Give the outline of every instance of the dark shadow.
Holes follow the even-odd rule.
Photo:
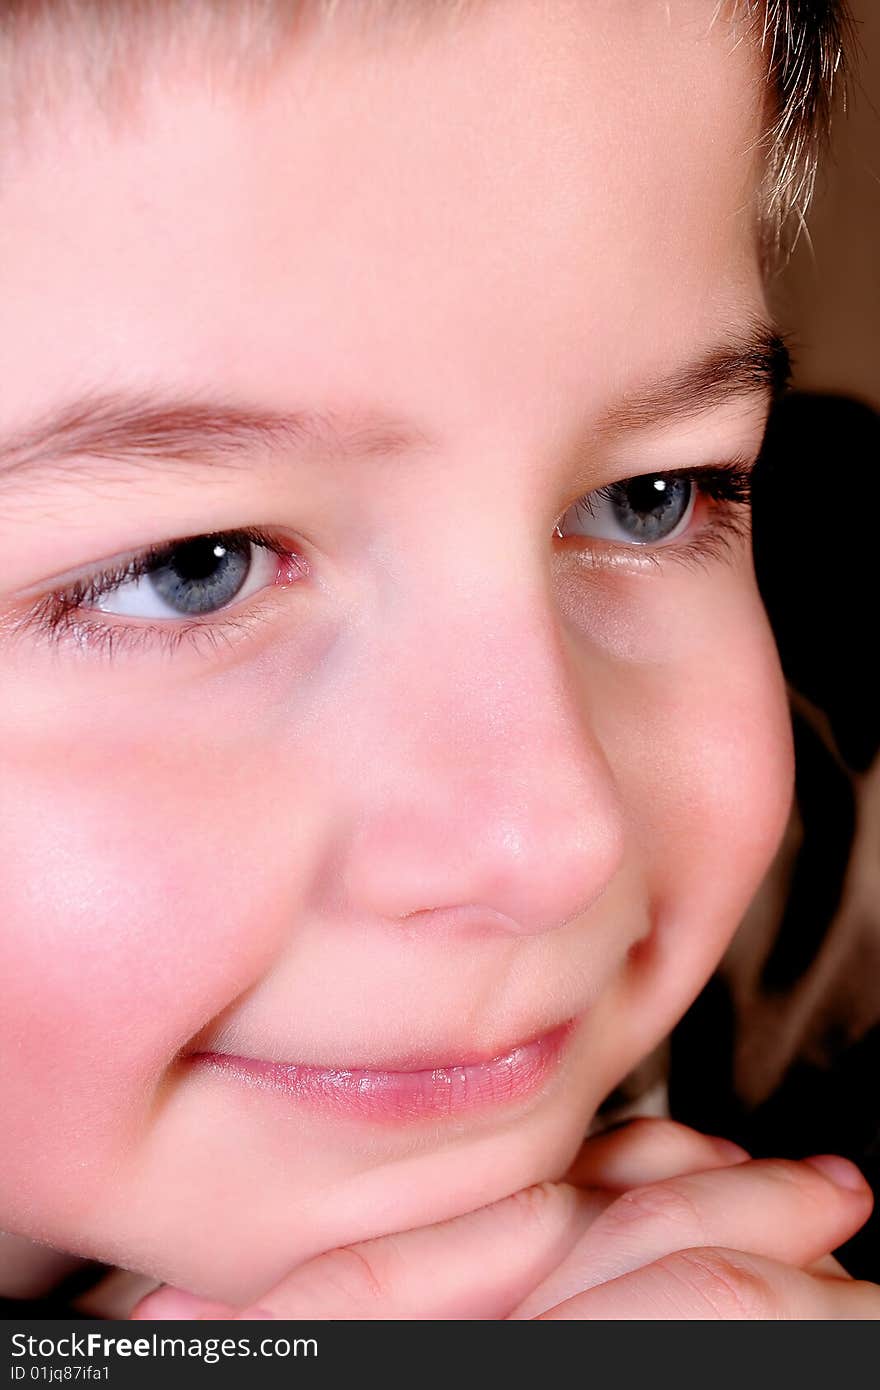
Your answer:
[[[761,996],[784,999],[814,963],[838,910],[855,830],[854,776],[868,769],[880,751],[880,682],[877,659],[877,550],[873,527],[880,495],[880,415],[863,403],[840,396],[792,393],[777,405],[770,420],[754,484],[754,547],[756,571],[789,685],[826,716],[836,749],[827,745],[807,720],[793,713],[797,766],[796,797],[804,834],[790,870],[790,890],[760,979]],[[719,973],[707,985],[672,1034],[669,1097],[672,1116],[696,1128],[733,1138],[755,1156],[803,1157],[822,1152],[844,1153],[858,1164],[875,1189],[879,1209],[862,1232],[837,1253],[852,1274],[880,1283],[880,1025],[854,1043],[843,1027],[823,1038],[826,1066],[796,1058],[771,1096],[751,1110],[737,1093],[733,1070],[734,1042],[749,1020],[738,1017],[727,983]],[[859,984],[877,992],[880,1018],[880,979]],[[880,901],[875,928],[880,933]]]

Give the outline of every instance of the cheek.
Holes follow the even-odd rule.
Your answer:
[[[648,935],[635,951],[621,988],[629,1007],[621,1012],[636,1025],[623,1044],[622,1071],[658,1041],[692,1001],[720,959],[774,855],[787,822],[793,786],[793,754],[788,704],[777,652],[757,594],[750,583],[714,590],[708,580],[702,594],[664,611],[664,641],[641,666],[631,665],[628,689],[620,695],[614,725],[606,735],[628,813],[630,841],[647,911]]]
[[[10,1204],[36,1198],[35,1183],[52,1208],[87,1206],[109,1163],[122,1163],[162,1102],[162,1077],[175,1053],[207,1019],[261,974],[275,924],[254,908],[251,883],[260,823],[247,794],[247,779],[231,788],[227,765],[191,744],[174,748],[143,735],[91,740],[68,728],[64,737],[4,750],[0,819],[0,972],[5,983],[0,1043],[6,1159],[0,1189],[0,1225]]]
[[[650,883],[664,894],[707,876],[727,881],[740,880],[746,895],[752,893],[783,831],[790,803],[793,777],[792,741],[787,696],[776,648],[756,585],[747,549],[734,558],[697,571],[668,560],[660,577],[598,575],[563,591],[567,615],[584,650],[591,652],[581,678],[593,724],[627,810],[629,839]]]
[[[643,723],[644,747],[651,750],[635,817],[656,893],[671,899],[713,884],[718,895],[743,908],[753,893],[782,835],[790,806],[793,774],[792,741],[786,694],[774,643],[764,623],[757,621],[701,642],[695,659],[658,679],[650,720]]]

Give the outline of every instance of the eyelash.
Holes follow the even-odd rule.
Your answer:
[[[263,616],[258,608],[224,618],[224,610],[218,610],[216,618],[149,625],[114,624],[87,616],[90,606],[128,582],[145,576],[177,547],[194,537],[186,537],[148,547],[120,565],[91,575],[45,596],[27,618],[26,623],[55,645],[71,638],[79,647],[98,651],[111,659],[121,646],[129,651],[158,645],[164,652],[175,653],[185,641],[195,645],[203,643],[213,651],[222,643],[230,644],[237,635],[246,635],[256,627]],[[242,528],[221,533],[245,539],[287,561],[299,572],[305,572],[307,566],[287,545],[262,528]]]
[[[167,653],[174,653],[186,642],[196,645],[203,641],[212,650],[252,631],[265,617],[258,607],[226,619],[218,609],[218,618],[156,625],[117,625],[85,616],[88,606],[130,581],[143,577],[178,546],[193,536],[148,547],[122,564],[94,574],[44,596],[22,624],[58,646],[66,639],[112,658],[121,647],[129,651],[158,646]],[[614,551],[631,549],[660,566],[670,560],[691,566],[704,565],[723,558],[749,533],[752,465],[737,460],[725,465],[677,470],[658,470],[657,476],[688,481],[713,503],[711,516],[692,539],[679,543],[625,547],[610,545]],[[299,573],[306,573],[307,566],[287,545],[262,528],[241,528],[223,533],[245,539],[287,560]],[[587,497],[610,498],[617,482],[595,490],[569,505],[587,505]],[[583,536],[583,548],[596,549],[597,541]],[[577,544],[578,537],[568,537],[566,544]],[[597,542],[604,549],[608,543]]]
[[[729,557],[736,545],[749,537],[751,525],[752,482],[755,462],[736,459],[719,465],[675,470],[657,470],[655,474],[644,475],[687,481],[694,485],[699,495],[713,503],[709,518],[693,538],[667,544],[619,546],[596,538],[585,537],[581,540],[589,548],[596,551],[601,548],[638,555],[639,560],[661,566],[671,561],[693,568]],[[587,508],[587,497],[612,500],[619,481],[594,490],[570,505]],[[564,544],[577,546],[578,537],[563,538]],[[634,475],[620,481],[627,482],[640,475]]]

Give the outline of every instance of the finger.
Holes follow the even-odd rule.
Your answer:
[[[70,1305],[80,1316],[105,1319],[126,1319],[134,1305],[147,1294],[157,1289],[157,1279],[120,1268],[115,1268],[81,1294],[71,1299]]]
[[[853,1164],[824,1157],[815,1161],[759,1160],[716,1171],[697,1173],[631,1190],[621,1195],[603,1211],[570,1254],[525,1300],[513,1316],[532,1318],[581,1291],[616,1278],[679,1250],[699,1246],[721,1246],[748,1251],[800,1267],[822,1258],[855,1233],[869,1216],[873,1200],[870,1188]]]
[[[833,1255],[827,1255],[805,1267],[808,1272],[830,1277],[847,1280],[854,1278]]]
[[[383,1320],[434,1319],[501,1319],[567,1255],[601,1205],[570,1185],[545,1183],[528,1188],[487,1207],[446,1222],[329,1251],[299,1267],[250,1308],[234,1314],[241,1319],[269,1316],[288,1319]],[[232,1310],[165,1288],[141,1301],[131,1315],[134,1320],[231,1316]]]
[[[164,1285],[137,1302],[128,1314],[129,1320],[209,1320],[228,1319],[236,1316],[238,1311],[234,1306],[221,1302],[207,1299],[172,1286]]]
[[[544,1320],[877,1320],[880,1316],[880,1288],[876,1284],[815,1275],[757,1255],[716,1247],[679,1250],[653,1263],[569,1299],[541,1315]]]
[[[729,1140],[708,1136],[671,1120],[652,1117],[639,1117],[621,1126],[586,1140],[564,1180],[583,1187],[597,1187],[621,1191],[693,1172],[730,1166],[749,1160],[747,1152]]]

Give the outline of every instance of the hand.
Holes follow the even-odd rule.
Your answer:
[[[586,1142],[567,1176],[569,1182],[540,1184],[455,1220],[331,1251],[297,1268],[252,1306],[240,1311],[167,1288],[143,1298],[130,1315],[135,1319],[204,1318],[505,1319],[537,1316],[595,1318],[778,1316],[757,1311],[758,1300],[723,1303],[716,1290],[716,1311],[709,1312],[704,1287],[717,1252],[691,1248],[748,1245],[753,1255],[732,1255],[738,1262],[733,1278],[749,1279],[748,1260],[761,1278],[769,1261],[780,1261],[779,1287],[790,1276],[815,1281],[822,1306],[861,1309],[880,1292],[850,1280],[833,1260],[806,1274],[786,1265],[818,1261],[861,1226],[870,1211],[870,1192],[861,1180],[857,1189],[841,1188],[808,1163],[750,1163],[742,1150],[667,1121],[641,1120]],[[676,1256],[700,1285],[694,1300],[703,1311],[671,1312],[683,1278]],[[784,1291],[802,1307],[816,1307],[815,1288],[793,1290],[789,1279]],[[872,1311],[792,1312],[790,1316],[878,1316],[875,1306]]]
[[[672,1319],[880,1319],[880,1286],[853,1280],[829,1252],[857,1231],[870,1213],[873,1197],[855,1166],[833,1155],[802,1161],[762,1160],[712,1172],[695,1173],[630,1189],[607,1207],[565,1259],[509,1316],[513,1317],[575,1320]]]

